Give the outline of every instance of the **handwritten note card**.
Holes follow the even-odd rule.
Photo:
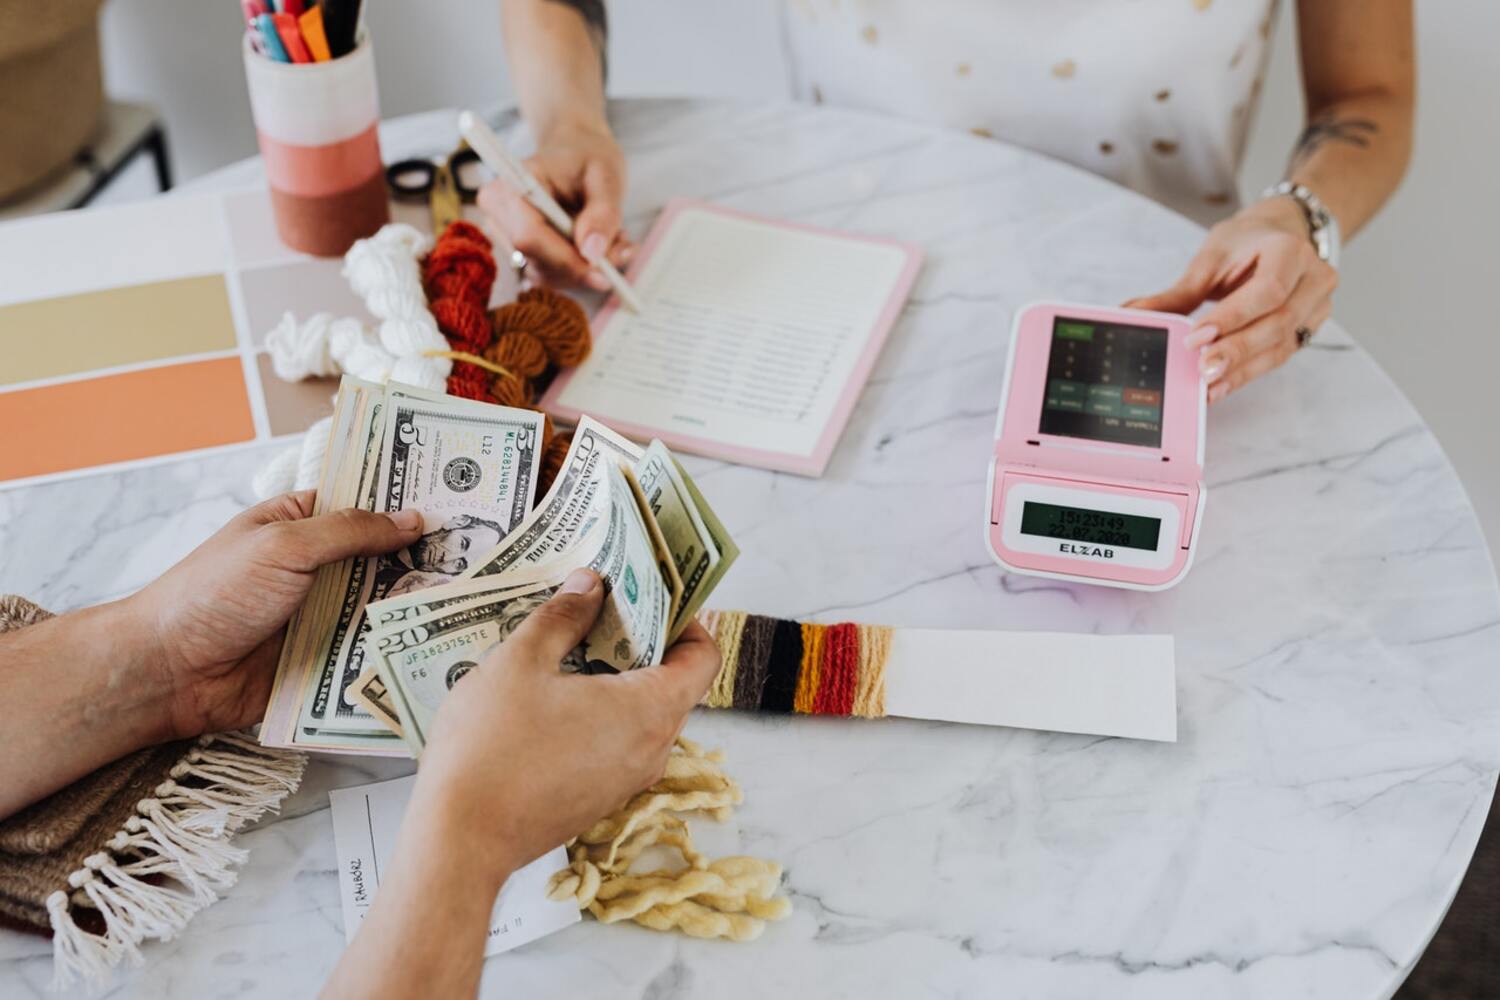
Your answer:
[[[543,402],[544,409],[569,420],[585,412],[639,437],[658,436],[673,447],[743,463],[820,475],[916,274],[920,253],[907,245],[764,221],[705,204],[681,202],[669,206],[651,234],[631,275],[645,307],[639,315],[612,306],[599,316],[595,351],[581,367],[557,381]]]
[[[383,870],[389,867],[400,823],[416,777],[407,777],[330,792],[346,939],[351,941],[375,897]],[[492,913],[485,954],[495,956],[578,922],[581,916],[575,904],[552,902],[545,897],[545,886],[551,874],[567,866],[566,852],[560,847],[514,873],[501,890]]]

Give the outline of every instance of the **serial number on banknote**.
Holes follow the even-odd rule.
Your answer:
[[[414,648],[403,657],[403,663],[409,665],[425,659],[432,658],[457,647],[475,644],[477,640],[471,635],[463,634],[442,640],[429,646],[419,646]]]

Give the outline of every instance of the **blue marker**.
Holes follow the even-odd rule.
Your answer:
[[[266,55],[274,61],[288,63],[292,61],[278,34],[270,14],[259,14],[253,21],[260,36]]]

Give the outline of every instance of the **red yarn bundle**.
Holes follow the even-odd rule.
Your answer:
[[[460,220],[450,224],[439,237],[422,266],[423,283],[432,315],[453,350],[478,355],[486,349],[492,335],[487,308],[496,273],[491,243],[478,227]],[[478,400],[487,400],[491,373],[476,365],[456,360],[446,388],[450,394]]]
[[[501,374],[474,362],[455,359],[447,383],[448,394],[520,408],[532,408],[536,402],[537,383],[557,367],[577,366],[588,354],[592,344],[587,317],[581,306],[564,294],[542,288],[528,290],[490,315],[486,310],[497,272],[491,242],[477,226],[461,220],[447,226],[422,264],[422,279],[430,310],[452,351],[480,358],[504,370]],[[562,467],[572,434],[553,434],[549,420],[544,438],[538,490],[545,491]]]
[[[857,626],[850,623],[841,623],[829,627],[825,633],[823,650],[822,681],[815,696],[814,713],[847,716],[852,712],[858,679],[859,649],[859,635]]]

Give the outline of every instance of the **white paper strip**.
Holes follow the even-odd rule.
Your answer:
[[[415,775],[377,783],[330,791],[346,939],[352,941],[375,896],[383,871],[388,869],[401,820],[416,779]],[[544,887],[552,874],[568,865],[566,853],[560,846],[513,874],[502,888],[493,910],[484,955],[495,955],[517,947],[580,921],[580,912],[573,901],[559,903],[546,899]]]
[[[1085,635],[1033,632],[954,631],[896,628],[893,632],[886,672],[886,712],[892,716],[1176,742],[1174,639],[1168,635]]]

